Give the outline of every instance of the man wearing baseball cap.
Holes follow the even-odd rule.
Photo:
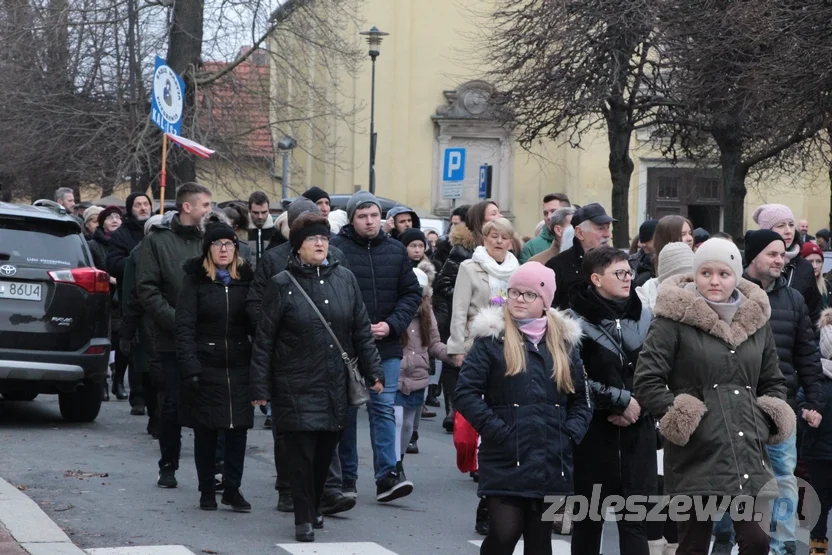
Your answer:
[[[582,271],[583,256],[586,252],[596,247],[609,244],[611,237],[611,224],[617,221],[606,213],[605,208],[596,202],[582,207],[575,212],[572,221],[575,232],[572,248],[552,258],[546,265],[555,272],[556,280],[556,290],[553,307],[563,310],[569,308],[569,291],[577,285],[587,283]]]

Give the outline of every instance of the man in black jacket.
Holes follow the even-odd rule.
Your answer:
[[[248,232],[248,239],[254,255],[255,268],[266,251],[269,243],[276,231],[274,221],[270,213],[269,199],[265,192],[261,191],[256,191],[250,195],[248,203],[251,220]]]
[[[185,273],[182,266],[185,261],[202,254],[202,232],[200,225],[203,216],[211,210],[211,192],[203,186],[193,183],[185,183],[178,188],[176,196],[177,214],[171,219],[169,227],[159,227],[141,243],[137,283],[138,296],[153,324],[155,350],[161,363],[166,382],[160,421],[160,451],[158,487],[177,488],[175,473],[178,468],[181,445],[181,428],[178,415],[180,378],[176,355],[175,338],[175,307]]]
[[[151,198],[146,193],[134,192],[127,197],[125,204],[126,208],[122,225],[112,234],[107,252],[106,267],[108,273],[117,280],[119,293],[122,293],[122,282],[126,260],[135,247],[140,243],[144,236],[144,224],[150,218],[153,206]]]
[[[787,403],[796,410],[798,389],[802,388],[806,397],[806,402],[799,415],[812,427],[818,427],[824,403],[822,383],[823,379],[819,349],[807,306],[800,293],[787,285],[782,275],[785,264],[786,247],[782,236],[772,230],[760,230],[747,233],[745,242],[746,270],[744,277],[759,285],[768,293],[771,309],[770,325],[776,344],[780,370],[786,379],[787,389]],[[791,507],[783,511],[782,500],[776,501],[773,514],[779,517],[777,539],[772,539],[772,551],[776,553],[795,553],[795,510],[798,500],[798,492],[794,472],[797,461],[796,434],[792,434],[785,442],[767,447],[774,474],[778,481],[781,499],[790,500]]]
[[[592,248],[608,244],[611,237],[611,223],[618,221],[608,215],[600,204],[594,203],[582,207],[576,211],[572,219],[572,224],[575,230],[575,237],[571,248],[551,259],[546,266],[554,271],[556,276],[556,292],[553,303],[554,307],[563,310],[569,308],[569,297],[571,289],[577,285],[587,283],[582,271],[582,262],[584,254]]]
[[[658,221],[653,219],[644,221],[639,228],[639,242],[641,247],[638,252],[629,258],[629,263],[635,273],[635,277],[633,281],[633,289],[644,285],[648,280],[656,277],[656,271],[654,265],[654,259],[653,240]]]
[[[405,479],[397,456],[396,423],[394,404],[403,353],[400,338],[406,332],[421,302],[421,289],[404,246],[381,231],[381,205],[374,195],[363,191],[352,195],[347,206],[349,222],[332,241],[332,245],[341,250],[357,278],[370,319],[383,367],[385,387],[382,394],[371,392],[368,406],[374,455],[374,465],[378,502],[386,502],[411,494],[414,485]],[[343,472],[344,493],[354,491],[357,469],[356,410],[351,410],[351,421],[343,436],[339,449]]]

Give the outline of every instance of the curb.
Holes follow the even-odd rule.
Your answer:
[[[0,523],[11,535],[18,544],[31,555],[86,555],[84,551],[74,545],[70,539],[33,500],[0,477]]]

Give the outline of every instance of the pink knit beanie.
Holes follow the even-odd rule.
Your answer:
[[[538,262],[529,261],[519,267],[511,276],[508,282],[508,288],[516,288],[520,286],[531,290],[541,296],[546,307],[551,306],[555,295],[556,288],[554,271],[550,269]]]
[[[767,204],[759,207],[755,210],[752,216],[753,220],[758,224],[760,229],[765,229],[770,230],[781,222],[788,220],[794,220],[793,214],[790,208],[781,204]]]

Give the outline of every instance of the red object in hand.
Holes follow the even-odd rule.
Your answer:
[[[477,432],[471,425],[459,412],[455,412],[454,417],[454,442],[457,452],[457,465],[459,470],[463,473],[476,472],[478,469],[477,460],[479,437]]]

